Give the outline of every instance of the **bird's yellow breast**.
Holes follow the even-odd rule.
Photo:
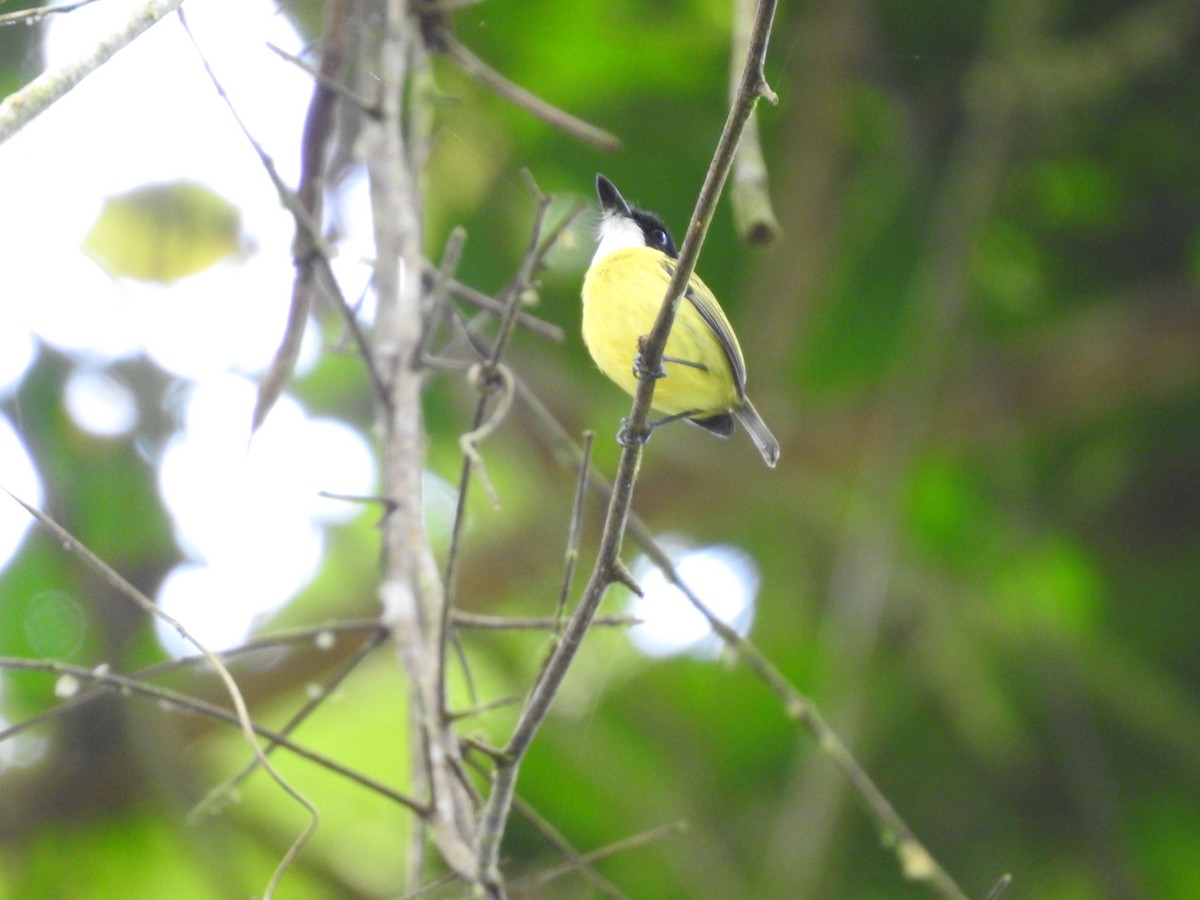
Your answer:
[[[593,263],[584,280],[582,329],[584,340],[595,362],[606,375],[631,395],[636,391],[637,380],[632,370],[639,339],[650,332],[669,284],[669,276],[664,264],[667,258],[659,251],[644,247],[618,249]],[[687,365],[668,360],[663,363],[668,376],[658,381],[653,397],[653,407],[668,416],[693,411],[701,417],[727,411],[742,401],[729,355],[741,361],[740,349],[712,294],[698,277],[693,276],[689,289],[723,325],[727,344],[723,344],[689,298],[681,301],[663,355],[703,366]]]

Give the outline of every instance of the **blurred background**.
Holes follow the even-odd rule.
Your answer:
[[[779,468],[768,470],[743,434],[725,443],[682,424],[657,432],[644,460],[634,509],[786,676],[815,702],[928,848],[972,897],[1012,872],[1011,895],[1064,899],[1200,895],[1200,286],[1200,7],[1191,2],[835,2],[785,4],[776,21],[765,74],[781,101],[758,109],[779,238],[763,248],[741,243],[726,201],[720,207],[697,267],[738,329],[756,405],[783,444]],[[112,566],[220,649],[260,635],[377,615],[378,538],[374,511],[317,493],[369,494],[376,486],[377,446],[368,384],[336,314],[317,310],[290,390],[247,451],[254,387],[280,337],[291,285],[290,219],[174,20],[158,25],[0,151],[0,484],[47,510]],[[760,682],[700,639],[661,590],[636,611],[646,625],[593,632],[521,774],[519,795],[582,853],[657,831],[594,867],[628,897],[921,897],[836,771]],[[732,4],[724,0],[491,0],[453,13],[458,39],[508,78],[622,139],[616,155],[586,147],[499,99],[444,59],[435,60],[437,130],[425,180],[427,252],[436,261],[453,226],[468,230],[458,280],[492,294],[514,275],[535,214],[522,167],[553,197],[552,220],[591,195],[598,170],[682,236],[728,108]],[[248,758],[236,730],[138,698],[107,695],[15,732],[74,693],[54,672],[0,670],[0,898],[233,897],[260,891],[303,817],[260,772],[220,811],[189,821],[185,813]],[[480,446],[502,505],[472,495],[456,593],[461,609],[487,615],[551,615],[559,592],[574,480],[521,406]],[[135,672],[186,653],[6,498],[0,501],[0,655]],[[294,185],[309,79],[265,44],[303,55],[320,45],[322,3],[185,3],[196,38],[256,138]],[[595,465],[611,476],[619,450],[612,438],[630,401],[594,368],[579,337],[579,286],[593,247],[594,208],[567,230],[527,311],[562,329],[562,341],[520,328],[506,359],[573,435],[596,431]],[[277,763],[320,808],[323,822],[281,897],[402,896],[408,814],[360,786],[280,752]],[[400,790],[408,780],[404,677],[387,649],[368,658],[295,738]],[[259,721],[278,726],[363,643],[363,628],[244,652],[232,664]],[[459,373],[429,381],[427,518],[443,553],[474,393]],[[89,45],[113,2],[36,25],[0,27],[0,95]],[[479,700],[524,694],[543,653],[544,634],[463,631]],[[343,289],[370,320],[365,185],[352,168],[330,199]],[[508,872],[533,879],[563,859],[530,820],[514,816],[504,847]],[[542,897],[606,896],[606,886],[572,873],[513,894]],[[221,702],[215,678],[185,663],[156,682]],[[603,507],[588,503],[573,602],[594,556]],[[476,717],[465,731],[502,742],[515,715],[511,706]],[[629,596],[613,588],[601,613],[629,611]]]

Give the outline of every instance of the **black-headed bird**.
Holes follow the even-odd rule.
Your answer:
[[[598,174],[596,183],[602,214],[598,232],[598,247],[583,282],[583,337],[592,357],[604,374],[631,395],[636,391],[640,361],[640,341],[651,331],[675,269],[678,251],[668,229],[656,215],[630,206],[607,177]],[[746,395],[746,367],[738,341],[716,298],[699,277],[693,274],[678,308],[664,351],[663,363],[653,395],[652,407],[666,416],[652,426],[683,418],[723,438],[733,434],[738,421],[744,426],[768,466],[776,466],[780,446]]]

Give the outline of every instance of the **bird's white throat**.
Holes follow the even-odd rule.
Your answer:
[[[605,214],[601,219],[597,232],[599,241],[597,249],[592,261],[592,265],[609,254],[618,250],[645,246],[645,238],[640,226],[633,219],[617,214]]]

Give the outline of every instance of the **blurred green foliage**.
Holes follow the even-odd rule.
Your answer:
[[[784,444],[779,469],[763,470],[744,439],[721,443],[683,426],[657,434],[646,457],[635,506],[653,530],[742,545],[756,556],[764,576],[753,639],[800,689],[812,695],[915,831],[971,896],[982,896],[1003,871],[1015,875],[1012,895],[1059,899],[1200,896],[1200,665],[1200,165],[1200,64],[1195,3],[854,2],[788,5],[777,20],[766,75],[782,102],[758,109],[782,240],[765,251],[740,247],[723,205],[698,266],[738,329],[757,406]],[[738,665],[640,659],[618,632],[596,632],[521,774],[519,794],[583,853],[679,821],[687,827],[597,862],[598,871],[629,897],[918,897],[838,776],[767,691]],[[549,129],[438,59],[438,130],[428,175],[428,255],[437,260],[450,228],[463,224],[470,234],[458,278],[491,293],[513,276],[534,213],[519,167],[561,203],[589,196],[598,170],[682,234],[726,112],[730,4],[716,1],[489,0],[454,13],[458,39],[521,85],[622,137],[624,152],[607,157]],[[235,735],[130,698],[103,717],[39,728],[50,750],[35,766],[0,771],[0,895],[16,898],[241,896],[261,888],[300,819],[258,773],[240,803],[196,829],[178,815],[246,759]],[[483,447],[503,508],[473,497],[458,588],[459,604],[476,612],[550,615],[558,592],[573,479],[551,461],[528,417],[517,411]],[[177,555],[143,459],[129,447],[95,446],[74,432],[56,397],[69,362],[47,354],[23,390],[43,397],[26,436],[45,470],[78,475],[56,484],[51,509],[136,583],[151,589]],[[0,576],[0,654],[148,663],[149,631],[106,596],[82,635],[79,609],[52,602],[65,581],[72,597],[104,591],[41,537]],[[328,814],[316,843],[285,883],[287,897],[391,897],[401,892],[408,816],[370,793],[280,753],[285,770]],[[592,248],[587,216],[568,232],[531,311],[565,329],[562,345],[519,333],[508,359],[573,433],[597,430],[596,462],[611,472],[614,431],[629,402],[593,369],[579,339],[578,285]],[[296,738],[393,786],[406,784],[404,686],[396,666],[375,659]],[[325,570],[280,621],[290,625],[374,614],[375,531],[366,518],[333,536]],[[348,650],[299,649],[238,669],[265,721],[282,722]],[[481,699],[522,694],[537,669],[540,636],[463,633]],[[430,468],[453,483],[474,394],[451,375],[438,377],[429,390]],[[366,388],[351,358],[332,356],[295,387],[312,410],[371,427]],[[509,872],[532,876],[563,861],[536,828],[516,817],[504,849]],[[15,721],[54,701],[46,675],[6,674],[3,715]],[[37,34],[0,28],[0,86],[19,84]],[[520,896],[599,896],[573,873]],[[514,713],[505,707],[477,717],[480,738],[502,740]],[[593,557],[600,513],[593,503],[585,524],[581,571]],[[292,12],[315,38],[322,4],[303,2]],[[179,676],[188,689],[215,692],[208,680]]]

